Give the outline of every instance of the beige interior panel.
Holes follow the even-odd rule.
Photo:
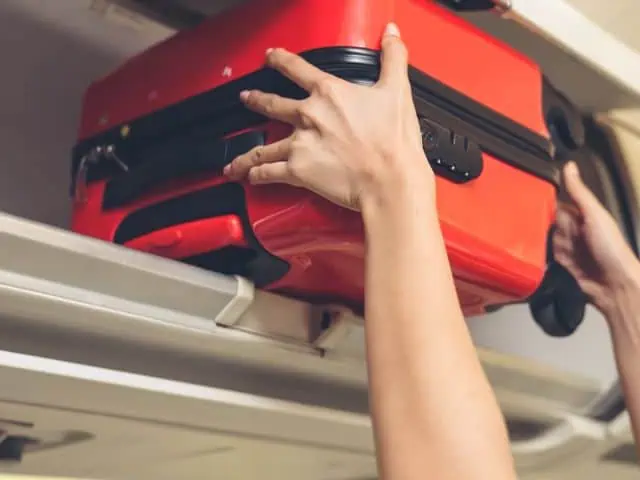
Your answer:
[[[614,133],[622,156],[627,159],[626,163],[629,175],[629,179],[632,183],[635,191],[640,188],[640,109],[633,109],[623,110],[615,110],[606,115],[601,115],[600,120],[612,127]]]
[[[568,3],[573,5],[591,20],[596,23],[632,48],[636,50],[640,51],[640,31],[638,28],[638,0],[616,0],[612,1],[592,0],[568,0]]]
[[[33,432],[35,436],[70,430],[88,432],[91,436],[88,440],[71,445],[26,454],[23,463],[14,467],[9,464],[2,465],[1,469],[8,474],[15,470],[27,475],[41,474],[92,479],[170,480],[180,478],[192,480],[275,478],[285,480],[302,478],[312,480],[330,478],[337,480],[372,477],[375,473],[375,462],[372,456],[292,444],[275,442],[271,439],[252,438],[247,436],[220,434],[111,416],[38,406],[0,402],[0,409],[3,417],[28,420],[34,424]]]

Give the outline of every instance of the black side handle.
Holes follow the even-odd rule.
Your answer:
[[[578,109],[558,90],[551,83],[548,78],[543,77],[543,106],[545,114],[545,120],[553,141],[555,149],[555,159],[562,162],[573,158],[578,150],[585,146],[586,140],[586,131],[582,115]]]
[[[146,149],[138,153],[134,167],[127,172],[120,173],[106,183],[102,207],[106,210],[120,207],[135,199],[153,187],[170,180],[199,173],[220,171],[237,156],[265,143],[265,134],[260,131],[252,131],[226,139],[212,138],[205,136],[198,138],[189,137],[172,141],[164,142],[156,147]]]
[[[456,183],[466,183],[479,177],[484,169],[482,152],[479,146],[467,137],[444,127],[430,120],[419,118],[424,151],[435,173]]]
[[[439,3],[443,4],[453,10],[458,11],[482,11],[494,9],[496,5],[493,0],[439,0]]]

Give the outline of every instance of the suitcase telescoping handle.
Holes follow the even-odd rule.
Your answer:
[[[106,183],[103,200],[103,209],[107,210],[121,207],[134,200],[155,187],[165,182],[192,175],[214,172],[219,172],[237,156],[265,143],[265,134],[261,131],[250,131],[225,139],[217,139],[205,136],[199,138],[187,137],[170,140],[155,147],[144,150],[138,153],[134,166],[114,177]]]

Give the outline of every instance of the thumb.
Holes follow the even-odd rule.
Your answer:
[[[598,200],[588,187],[584,184],[577,166],[575,162],[570,162],[564,167],[563,174],[565,187],[571,199],[579,209],[583,215],[586,213],[598,208],[600,205]]]
[[[406,47],[401,39],[399,29],[395,23],[388,23],[382,40],[381,69],[379,84],[391,84],[400,85],[402,81],[407,82],[408,76],[408,55]]]

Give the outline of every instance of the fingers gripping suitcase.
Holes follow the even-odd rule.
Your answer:
[[[379,73],[379,43],[385,24],[392,20],[399,24],[410,55],[410,77],[428,159],[437,175],[437,203],[440,220],[462,307],[467,315],[481,314],[489,307],[528,299],[540,285],[547,268],[547,239],[555,214],[558,170],[552,159],[553,148],[543,109],[543,77],[536,64],[466,23],[438,4],[422,0],[339,0],[327,8],[325,0],[257,0],[206,21],[193,30],[182,32],[128,61],[120,69],[94,83],[86,93],[79,136],[72,162],[74,204],[73,231],[219,272],[245,276],[265,289],[316,302],[340,303],[360,310],[363,301],[364,263],[363,228],[358,214],[335,206],[309,192],[282,185],[257,187],[228,181],[220,172],[236,155],[287,136],[291,128],[247,111],[238,100],[242,89],[258,89],[300,99],[307,94],[275,72],[263,67],[266,48],[283,47],[302,55],[313,65],[349,81],[372,85]]]

